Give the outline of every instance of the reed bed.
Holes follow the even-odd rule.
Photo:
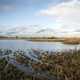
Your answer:
[[[44,51],[41,55],[38,56],[38,61],[35,61],[25,56],[24,52],[23,51],[19,52],[21,51],[13,52],[17,54],[13,55],[15,56],[15,60],[19,63],[21,64],[25,64],[25,66],[29,66],[32,67],[32,70],[35,75],[35,72],[39,74],[40,75],[42,74],[40,73],[48,74],[49,77],[55,77],[50,79],[51,80],[80,80],[80,49],[77,50],[77,49],[73,50],[72,50],[60,52],[55,52],[55,55],[54,52],[49,53],[48,51]],[[8,63],[7,61],[5,60],[7,59],[0,59],[0,80],[33,80],[33,77],[34,79],[35,80],[44,80],[44,77],[43,79],[37,78],[37,76],[34,78],[33,75],[28,75],[28,76],[22,71],[17,68],[13,64],[9,64]],[[8,55],[10,51],[11,53],[11,50],[10,50],[6,52],[8,52]],[[7,64],[9,65],[6,67]],[[47,78],[46,80],[48,80]]]
[[[72,45],[76,44],[80,44],[80,38],[65,38],[62,42],[65,44],[74,44]]]

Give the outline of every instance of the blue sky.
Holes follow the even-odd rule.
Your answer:
[[[63,0],[0,0],[0,25],[9,25],[13,26],[18,25],[53,25],[54,21],[54,17],[52,20],[51,17],[41,16],[35,14],[42,9],[45,9],[49,6],[54,5],[61,2]]]
[[[28,31],[32,32],[36,31],[35,32],[40,29],[52,29],[55,34],[61,36],[71,36],[75,35],[76,36],[80,36],[80,0],[0,0],[0,33],[2,30],[4,25],[6,27],[5,31],[2,32],[10,31],[12,29],[7,29],[8,27],[12,28],[12,26],[16,27],[17,28],[16,26],[21,26],[19,27],[18,28],[18,32],[20,27],[21,27],[20,32],[22,31],[22,27],[24,26],[29,28],[29,31],[27,28],[25,32],[29,32]],[[35,29],[34,25],[38,25],[37,26],[38,29]],[[50,35],[52,34],[54,33],[50,33]],[[12,31],[13,32],[14,28]],[[23,33],[24,35],[24,30]],[[33,28],[34,26],[34,30]],[[33,26],[30,26],[31,25]]]

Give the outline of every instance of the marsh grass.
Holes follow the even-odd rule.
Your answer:
[[[47,54],[44,50],[43,54],[41,54],[38,58],[39,62],[30,60],[29,58],[25,56],[23,50],[22,52],[21,50],[22,54],[18,52],[20,52],[21,51],[14,52],[14,53],[18,54],[16,55],[15,56],[16,61],[22,64],[24,64],[28,65],[32,67],[33,71],[36,71],[38,73],[44,72],[44,74],[46,73],[51,76],[54,76],[55,78],[55,80],[80,80],[80,49],[77,50],[76,48],[75,50],[71,50],[62,52],[55,52],[55,55],[54,52],[50,52],[52,53],[50,55],[48,51],[47,50]],[[0,60],[0,80],[33,80],[33,77],[34,79],[35,80],[40,80],[44,80],[44,78],[42,79],[42,76],[41,79],[33,76],[33,75],[28,76],[22,71],[17,68],[12,64],[8,64],[8,60],[7,62],[5,58],[1,59]],[[5,50],[8,52],[10,51],[11,53],[10,49],[9,51]],[[47,78],[46,80],[48,80]],[[54,80],[53,78],[52,80]]]
[[[50,54],[52,55],[46,54],[48,55],[42,55],[40,60],[41,60],[43,65],[45,65],[45,69],[47,70],[50,75],[56,76],[56,79],[59,80],[80,80],[80,50],[73,50],[75,51],[61,52],[63,53],[60,52],[56,54]]]
[[[74,44],[72,45],[76,44],[80,44],[80,38],[65,38],[63,41],[64,44]]]

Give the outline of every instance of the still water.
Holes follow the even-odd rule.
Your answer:
[[[69,45],[63,44],[60,42],[35,42],[24,40],[0,40],[0,48],[7,49],[11,49],[16,50],[20,49],[21,50],[34,49],[38,49],[46,51],[58,51],[67,50],[71,49],[80,48],[80,45]]]
[[[59,51],[73,49],[78,48],[76,49],[80,48],[80,45],[66,45],[59,42],[34,42],[23,40],[0,40],[0,48],[7,49],[18,50],[18,49],[26,51],[30,50],[29,51],[28,53],[27,51],[25,55],[29,58],[34,61],[38,61],[39,60],[38,56],[40,55],[35,53],[30,49],[39,49],[43,51]],[[8,62],[11,64],[15,65],[16,67],[24,72],[29,75],[32,75],[34,72],[35,76],[36,74],[36,71],[33,72],[33,70],[30,64],[30,66],[25,66],[25,64],[21,64],[17,62],[15,58],[9,54],[10,56],[8,57],[10,57]],[[49,77],[46,73],[48,72],[45,73],[44,71],[40,72],[37,72],[37,73],[41,73],[38,75],[42,76],[47,77],[50,79],[48,80],[52,80],[54,79],[50,78],[50,75]],[[3,55],[3,57],[6,57],[6,55]],[[1,57],[2,59],[2,56]]]

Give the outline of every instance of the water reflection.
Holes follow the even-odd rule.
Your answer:
[[[34,42],[23,40],[0,40],[0,48],[9,49],[18,50],[18,49],[22,50],[26,50],[25,51],[29,49],[38,49],[48,51],[58,51],[67,50],[71,49],[80,48],[80,45],[69,45],[63,44],[59,42]]]

